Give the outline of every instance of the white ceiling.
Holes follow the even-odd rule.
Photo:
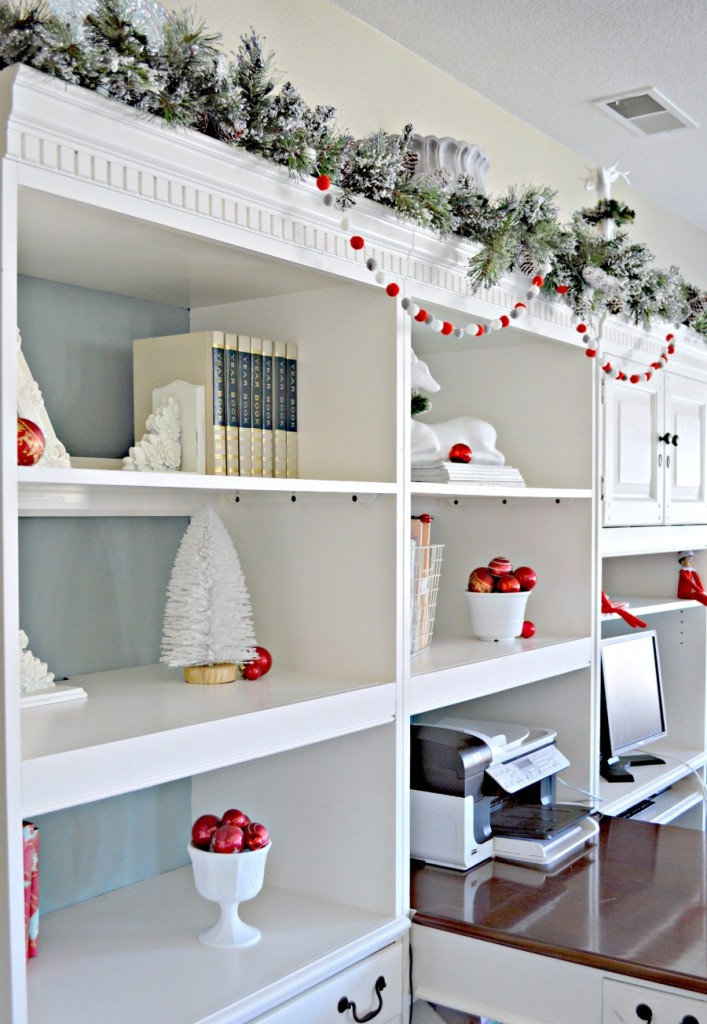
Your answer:
[[[619,170],[630,171],[629,182],[634,189],[707,233],[707,0],[414,0],[333,0],[341,7],[500,106],[582,156],[590,167],[619,165]],[[636,135],[593,105],[598,98],[653,87],[695,122],[699,127],[646,137]]]

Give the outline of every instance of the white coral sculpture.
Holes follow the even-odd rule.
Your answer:
[[[47,671],[48,665],[35,657],[28,648],[28,635],[21,629],[19,633],[20,694],[29,693],[47,689],[54,686],[54,674]]]
[[[147,418],[146,425],[147,432],[139,443],[129,449],[129,454],[123,458],[123,470],[153,472],[173,471],[181,469],[181,407],[179,401],[173,396],[167,396],[156,411]]]

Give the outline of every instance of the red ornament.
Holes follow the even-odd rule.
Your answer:
[[[566,294],[569,290],[569,286],[567,285],[558,285],[556,288],[557,293],[561,294],[562,295]]]
[[[393,282],[386,285],[386,292],[388,296],[393,297],[397,296],[400,291],[399,285]]]
[[[199,849],[208,850],[211,844],[211,840],[221,824],[221,819],[213,814],[204,814],[197,818],[192,825],[191,836],[192,844]]]
[[[252,662],[257,663],[261,670],[261,675],[265,675],[269,671],[272,666],[272,657],[269,651],[265,648],[261,646],[255,646],[256,656],[252,660]]]
[[[522,627],[521,632],[521,638],[531,638],[535,634],[536,630],[535,624],[531,621],[525,620]]]
[[[500,593],[516,593],[521,591],[521,587],[520,583],[512,573],[500,576],[496,585],[496,590]]]
[[[637,384],[640,380],[640,375],[636,374],[632,374],[630,378],[630,382],[633,384]]]
[[[418,322],[424,322],[428,316],[427,311],[421,308],[414,318]]]
[[[256,822],[251,822],[246,827],[244,831],[245,835],[245,845],[251,850],[259,849],[267,845],[270,841],[268,830],[264,825]]]
[[[587,348],[585,351],[585,355],[589,358],[595,358],[597,354],[597,350],[592,348]]]
[[[509,326],[510,322],[510,318],[506,315],[505,314],[499,317],[499,319],[502,327],[505,328]]]
[[[252,821],[245,813],[238,809],[232,808],[224,812],[221,819],[221,823],[224,825],[234,825],[242,829]]]
[[[526,304],[523,302],[518,301],[520,302],[515,303],[515,304],[514,308],[518,309],[519,308],[523,308],[523,309],[527,308]]]
[[[245,837],[244,832],[240,827],[233,825],[222,825],[215,832],[211,842],[211,849],[213,853],[226,854],[238,853],[243,850],[245,843]]]
[[[485,566],[473,569],[469,577],[467,589],[472,592],[483,593],[487,593],[492,592],[495,588],[495,580],[493,576]]]
[[[532,278],[532,284],[540,289],[543,285],[544,281],[543,276],[537,275]]]
[[[537,573],[530,567],[524,565],[513,570],[513,574],[520,584],[521,590],[525,591],[529,591],[533,589],[537,582]]]
[[[45,446],[44,434],[36,423],[23,417],[17,417],[17,464],[23,466],[30,466],[36,464],[42,456]]]
[[[364,248],[365,244],[364,238],[358,235],[355,235],[350,238],[350,246],[355,250],[360,250]]]
[[[254,681],[260,678],[263,674],[260,666],[257,661],[252,661],[245,664],[243,668],[243,675],[246,680]]]
[[[472,459],[472,451],[470,447],[463,443],[456,443],[451,448],[449,452],[449,461],[459,463],[469,463]]]
[[[576,327],[576,331],[581,334],[585,333],[587,330],[587,325],[583,323],[579,323]]]
[[[330,188],[331,182],[329,176],[325,174],[322,174],[317,177],[316,181],[316,185],[318,189],[322,191],[326,191]]]
[[[484,330],[483,325],[478,324],[480,325],[477,325],[476,336],[481,336],[484,334]]]
[[[506,557],[496,556],[488,563],[488,568],[491,574],[498,577],[509,574],[513,571],[512,563]]]
[[[451,334],[454,328],[452,323],[445,321],[444,320],[441,332],[442,335],[447,335]]]

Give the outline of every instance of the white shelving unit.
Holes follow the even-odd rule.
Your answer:
[[[311,182],[290,182],[285,171],[205,137],[169,130],[117,104],[20,67],[0,73],[2,132],[2,570],[3,680],[1,757],[3,842],[0,848],[0,1018],[10,1024],[88,1023],[99,1010],[108,1023],[222,1024],[330,1021],[344,993],[365,1008],[379,974],[387,978],[381,1024],[407,1019],[408,823],[406,784],[410,715],[466,703],[475,717],[552,727],[571,762],[567,782],[597,793],[599,696],[596,666],[600,590],[632,595],[632,608],[660,623],[671,682],[669,749],[686,764],[673,764],[607,805],[611,814],[662,788],[654,819],[698,824],[699,786],[691,772],[705,765],[705,611],[674,600],[675,550],[707,547],[706,525],[601,529],[601,419],[596,367],[585,358],[565,306],[534,300],[522,322],[478,340],[442,338],[414,323],[373,281]],[[153,317],[155,308],[193,330],[218,329],[295,341],[299,348],[299,478],[283,480],[130,473],[116,469],[16,467],[14,440],[17,325],[30,368],[37,359],[55,430],[89,434],[109,402],[114,416],[131,407],[130,338],[159,332],[120,333],[124,309]],[[167,850],[174,867],[145,876],[131,866],[144,829],[159,843],[159,823],[143,822],[113,840],[125,849],[125,870],[88,894],[63,890],[40,920],[40,955],[25,965],[20,821],[40,815],[50,857],[54,822],[105,821],[113,800],[185,787],[188,818],[237,804],[266,821],[274,839],[263,892],[243,913],[262,927],[262,943],[241,952],[207,951],[196,936],[215,911],[194,890],[185,834]],[[234,540],[251,594],[258,641],[273,651],[274,669],[259,683],[192,688],[158,662],[159,623],[174,538],[204,503],[213,504]],[[526,289],[513,277],[470,298],[465,271],[471,248],[404,225],[378,206],[361,201],[355,222],[384,269],[416,301],[456,322],[493,319]],[[522,470],[525,488],[410,484],[410,347],[442,384],[432,409],[436,420],[471,414],[493,423],[506,461]],[[537,626],[534,638],[495,645],[471,637],[464,595],[470,570],[501,554],[539,574],[526,614]],[[21,614],[32,618],[43,661],[83,654],[87,667],[65,672],[88,692],[87,700],[19,711],[17,635]],[[410,514],[431,513],[434,542],[445,546],[432,647],[410,658]],[[61,318],[62,289],[120,314],[90,323],[85,339]],[[100,872],[100,854],[79,825],[56,855],[91,878]],[[54,335],[37,330],[23,281],[42,287]],[[115,461],[126,453],[115,440],[112,450],[79,453]],[[640,332],[618,325],[613,336],[628,345]],[[134,605],[148,623],[137,644]]]

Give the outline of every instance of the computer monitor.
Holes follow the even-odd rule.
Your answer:
[[[601,646],[602,712],[601,727],[601,776],[610,782],[634,782],[634,777],[627,769],[632,766],[664,763],[660,757],[635,752],[640,748],[666,735],[667,731],[657,636],[654,630],[643,630],[637,633],[602,639]]]

